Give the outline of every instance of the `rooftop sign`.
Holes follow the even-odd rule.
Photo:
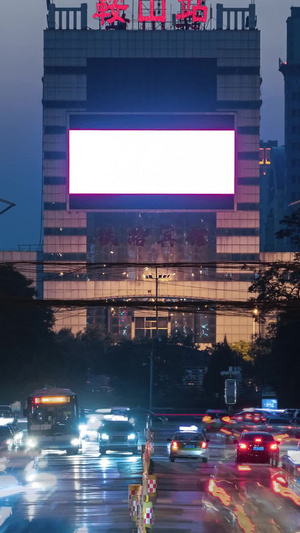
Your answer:
[[[101,27],[105,24],[113,25],[114,23],[126,25],[130,22],[125,13],[129,6],[130,5],[124,3],[124,0],[98,0],[97,5],[97,11],[93,16],[96,20],[98,17]],[[207,20],[207,6],[203,5],[203,0],[178,0],[180,5],[180,13],[176,13],[176,19],[180,24],[183,21],[188,21],[192,23],[205,23]],[[162,0],[158,10],[155,5],[155,0],[150,0],[150,7],[145,14],[143,8],[143,0],[139,0],[138,17],[138,22],[157,22],[166,23],[166,0]]]

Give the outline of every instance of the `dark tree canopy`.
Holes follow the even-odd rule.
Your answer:
[[[283,228],[276,233],[277,238],[280,239],[288,238],[290,242],[296,246],[299,253],[300,250],[300,208],[296,210],[290,215],[285,216],[281,222]]]
[[[272,264],[268,267],[260,268],[256,273],[255,280],[251,285],[249,289],[249,293],[257,293],[256,302],[260,305],[262,310],[267,312],[274,303],[278,302],[280,308],[280,302],[283,304],[289,304],[288,307],[300,310],[299,301],[300,303],[300,208],[281,221],[283,228],[276,234],[279,239],[288,238],[292,244],[296,246],[296,251],[294,255],[294,260],[290,262],[277,262]]]
[[[36,293],[32,285],[32,281],[28,279],[10,265],[6,264],[0,266],[0,324],[1,346],[1,371],[0,375],[1,391],[1,396],[5,396],[7,390],[11,394],[22,394],[22,390],[31,383],[38,382],[39,378],[45,379],[47,374],[51,377],[50,367],[54,365],[54,357],[47,357],[53,337],[52,329],[54,322],[54,316],[51,309],[32,305],[28,306],[28,300],[35,300]],[[24,305],[21,304],[24,299]]]

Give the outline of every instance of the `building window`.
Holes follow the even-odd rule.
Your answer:
[[[265,164],[267,165],[271,164],[271,148],[265,148]]]
[[[259,153],[259,164],[262,164],[260,165],[264,164],[264,148],[260,148]]]

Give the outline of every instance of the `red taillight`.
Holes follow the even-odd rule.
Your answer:
[[[272,443],[271,445],[270,443],[270,449],[273,451],[277,451],[278,449],[278,445],[276,443]]]
[[[173,441],[171,445],[171,448],[173,451],[176,450],[174,451],[178,450],[178,442],[174,441]]]
[[[255,442],[259,443],[262,442],[262,438],[255,438]]]
[[[207,447],[207,442],[203,441],[201,443],[201,447],[202,449],[206,449]]]
[[[243,417],[242,416],[238,416],[237,419],[238,420],[242,421],[243,419]]]
[[[35,397],[34,400],[34,404],[38,404],[41,403],[41,398]]]
[[[281,476],[277,476],[276,475],[275,480],[283,485],[287,485],[288,483],[285,477]]]
[[[239,449],[242,450],[246,450],[248,447],[248,445],[244,443],[239,443]]]

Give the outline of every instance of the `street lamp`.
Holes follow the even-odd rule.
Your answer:
[[[254,338],[256,334],[256,322],[258,322],[259,328],[259,337],[260,335],[260,324],[259,315],[260,313],[258,308],[257,307],[252,310],[253,322],[253,327],[252,334]]]

